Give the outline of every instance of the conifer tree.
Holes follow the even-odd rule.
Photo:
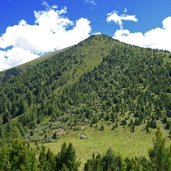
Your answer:
[[[171,169],[171,150],[166,148],[165,145],[166,147],[166,142],[164,138],[163,138],[160,130],[158,127],[156,134],[156,136],[153,142],[153,146],[152,149],[149,150],[149,156],[151,161],[152,169],[152,170],[159,171],[170,171]]]
[[[68,146],[67,145],[65,142],[61,147],[61,151],[57,154],[56,159],[56,171],[62,170],[66,170],[66,168],[70,171],[77,171],[80,164],[79,160],[78,162],[76,158],[76,153],[74,148],[72,144],[70,142]]]

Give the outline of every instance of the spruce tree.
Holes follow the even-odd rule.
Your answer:
[[[65,142],[61,147],[61,151],[57,154],[56,159],[56,171],[62,170],[66,170],[66,168],[70,171],[77,171],[80,164],[80,163],[81,162],[77,161],[76,152],[72,144],[70,142],[68,146],[67,145]]]
[[[163,138],[160,130],[158,127],[156,134],[156,136],[153,142],[153,146],[152,149],[149,150],[149,155],[151,162],[152,170],[159,171],[170,171],[171,169],[171,150],[166,148],[165,145],[166,147],[166,142],[164,138]]]

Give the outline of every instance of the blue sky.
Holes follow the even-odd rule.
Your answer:
[[[2,70],[13,67],[36,58],[47,52],[60,49],[76,44],[91,35],[97,33],[103,33],[124,42],[144,47],[164,49],[171,51],[171,40],[169,40],[169,36],[171,37],[171,0],[144,0],[140,1],[134,0],[45,0],[2,0],[0,3],[0,70]]]

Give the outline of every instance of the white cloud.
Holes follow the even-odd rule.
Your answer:
[[[90,21],[84,18],[80,18],[75,22],[64,16],[67,12],[66,7],[62,9],[58,10],[57,6],[49,7],[47,3],[43,5],[47,7],[45,11],[35,11],[34,13],[35,19],[35,23],[32,25],[28,24],[26,20],[21,20],[18,24],[13,26],[7,27],[6,32],[0,36],[0,70],[7,69],[26,62],[36,58],[41,54],[51,51],[60,49],[76,44],[81,41],[88,37],[89,37],[91,30]]]
[[[103,33],[99,32],[96,32],[91,35],[101,35]]]
[[[119,12],[115,11],[107,14],[107,22],[113,22],[119,25],[121,30],[122,28],[123,30],[123,21],[130,21],[137,22],[138,20],[135,15],[128,15],[126,14],[118,15],[118,13]],[[127,9],[126,9],[123,11],[127,12]]]
[[[142,47],[156,48],[159,49],[167,50],[171,51],[171,17],[167,17],[167,18],[163,20],[162,25],[163,25],[162,28],[158,27],[150,30],[145,33],[138,32],[132,33],[128,30],[124,29],[118,30],[114,33],[114,38],[119,40],[123,42]]]
[[[44,0],[42,0],[42,4],[47,10],[51,8],[48,3]]]
[[[6,51],[0,51],[0,70],[2,70],[16,66],[29,61],[35,59],[39,57],[39,55],[35,54],[20,47],[13,47],[13,48]]]

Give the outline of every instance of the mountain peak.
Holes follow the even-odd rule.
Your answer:
[[[102,39],[111,39],[115,40],[113,38],[107,35],[103,34],[95,34],[91,35],[88,39],[99,39],[97,40]]]

